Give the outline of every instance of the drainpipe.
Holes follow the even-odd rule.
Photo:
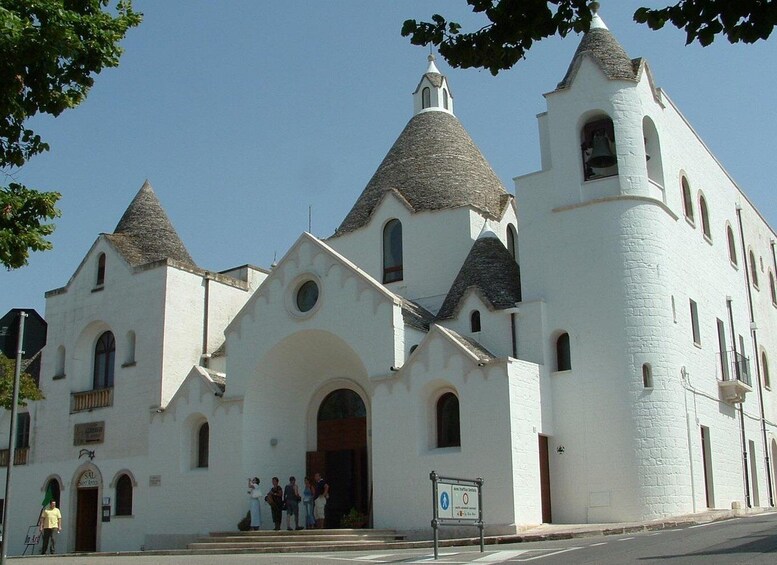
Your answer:
[[[517,337],[516,316],[515,312],[510,314],[511,324],[511,328],[512,350],[512,356],[517,359],[518,355],[517,346]]]
[[[203,330],[201,365],[207,369],[209,365],[208,344],[209,308],[209,288],[210,276],[206,275],[204,279],[204,297],[203,320]]]
[[[689,459],[691,480],[692,512],[696,513],[697,509],[696,494],[693,459],[692,438],[690,415],[688,408],[687,393],[690,385],[688,375],[688,374],[684,365],[680,370],[681,378],[683,381],[684,397],[686,420],[686,426],[689,454]],[[703,460],[702,465],[706,464]]]
[[[738,407],[739,416],[740,438],[742,454],[743,468],[744,488],[746,507],[750,508],[751,506],[748,463],[747,448],[743,410],[742,404]],[[726,297],[730,325],[736,373],[735,376],[739,381],[741,376],[739,359],[737,359],[736,338],[733,319],[732,301],[730,297]]]
[[[737,218],[741,241],[745,273],[750,321],[751,337],[754,351],[759,407],[759,412],[765,464],[768,497],[770,506],[774,506],[774,498],[772,484],[772,477],[767,436],[762,383],[760,361],[757,336],[757,325],[754,318],[754,310],[751,287],[749,277],[749,270],[747,267],[747,257],[741,214],[741,206],[736,207]]]

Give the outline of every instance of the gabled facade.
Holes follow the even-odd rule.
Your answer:
[[[768,372],[777,336],[775,235],[654,80],[646,61],[630,59],[597,15],[558,87],[546,95],[548,111],[539,116],[542,169],[516,179],[516,199],[507,192],[454,114],[450,85],[431,60],[413,95],[414,114],[335,233],[324,241],[304,232],[270,272],[247,266],[216,274],[197,267],[146,183],[112,234],[101,234],[67,285],[47,294],[48,339],[40,382],[47,399],[32,405],[32,445],[19,496],[30,501],[52,486],[66,517],[67,549],[106,550],[176,547],[210,531],[233,530],[248,508],[244,479],[324,474],[331,488],[326,524],[334,528],[352,507],[369,513],[372,527],[397,529],[412,537],[429,536],[429,472],[484,479],[488,534],[508,533],[543,522],[603,522],[643,520],[735,505],[773,506],[777,445],[777,402]],[[98,521],[98,503],[109,497],[108,522]],[[9,533],[11,545],[24,538],[22,529]],[[265,505],[265,527],[273,527]]]

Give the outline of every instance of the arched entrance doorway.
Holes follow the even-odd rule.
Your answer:
[[[100,476],[92,469],[88,469],[79,476],[76,486],[76,511],[75,552],[91,552],[96,551],[97,547],[98,503],[98,497],[100,482]]]
[[[307,453],[307,475],[311,477],[317,472],[321,473],[330,486],[330,496],[326,508],[326,528],[336,528],[340,526],[340,519],[353,508],[369,516],[370,509],[366,409],[363,401],[357,393],[349,389],[338,389],[327,395],[321,403],[317,417],[317,451]]]

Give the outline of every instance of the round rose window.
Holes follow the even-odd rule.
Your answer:
[[[310,280],[300,286],[296,295],[296,305],[300,312],[308,312],[314,307],[317,302],[319,294],[318,286],[314,281]]]

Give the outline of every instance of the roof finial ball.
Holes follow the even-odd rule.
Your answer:
[[[600,3],[597,1],[591,2],[590,9],[593,15],[597,14],[600,8]]]

